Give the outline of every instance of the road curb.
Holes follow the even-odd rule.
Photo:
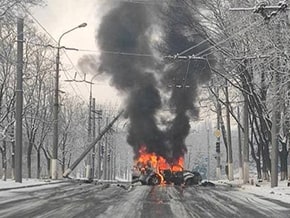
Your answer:
[[[42,186],[48,185],[52,185],[57,184],[70,182],[66,180],[64,181],[60,181],[50,182],[38,184],[34,184],[19,186],[14,187],[0,188],[0,192],[3,191],[11,190],[16,189],[28,188]]]

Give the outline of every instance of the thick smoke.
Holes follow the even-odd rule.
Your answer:
[[[178,61],[178,60],[172,63],[167,63],[171,66],[165,68],[162,81],[163,87],[167,87],[167,92],[171,91],[171,95],[169,103],[173,113],[176,114],[175,118],[170,122],[167,131],[167,137],[169,140],[170,146],[172,149],[172,154],[173,160],[177,157],[183,156],[186,151],[185,139],[189,132],[190,128],[190,117],[198,117],[198,110],[194,105],[197,95],[198,84],[207,81],[210,77],[209,61],[205,60],[196,60]],[[163,22],[164,34],[163,53],[172,54],[177,54],[189,48],[194,48],[184,55],[200,54],[204,55],[202,51],[208,48],[208,44],[202,43],[205,37],[201,34],[200,21],[188,7],[181,7],[169,6],[167,11],[164,14]],[[168,84],[172,84],[169,87]]]
[[[150,71],[154,70],[155,62],[154,57],[140,57],[132,55],[121,55],[123,56],[108,54],[103,52],[100,58],[101,64],[100,69],[112,76],[113,85],[122,92],[126,93],[127,97],[127,102],[126,107],[127,115],[130,121],[128,141],[133,147],[136,154],[141,146],[146,145],[149,151],[161,154],[163,150],[164,135],[157,127],[155,115],[157,110],[161,108],[161,99],[159,91],[157,88],[157,82],[154,76]],[[149,34],[152,23],[150,13],[147,8],[140,4],[121,3],[119,6],[111,10],[108,14],[104,16],[97,35],[97,40],[102,51],[119,51],[123,53],[137,53],[152,54],[149,39]]]
[[[97,34],[97,41],[101,50],[103,51],[100,57],[100,65],[99,70],[108,74],[112,77],[112,84],[121,92],[125,94],[127,98],[126,104],[126,113],[130,122],[128,133],[128,142],[133,148],[137,156],[140,146],[146,145],[148,151],[157,153],[172,162],[183,156],[186,151],[185,139],[189,132],[190,127],[189,122],[191,116],[198,116],[198,111],[194,105],[197,93],[197,88],[198,84],[207,80],[210,76],[207,62],[194,60],[185,62],[183,61],[160,62],[160,59],[155,58],[155,51],[168,55],[177,53],[195,45],[202,41],[203,37],[195,31],[192,37],[189,32],[188,26],[183,22],[184,18],[193,20],[199,25],[198,20],[195,19],[189,11],[183,7],[166,7],[162,17],[155,15],[160,13],[159,9],[154,9],[143,4],[135,4],[123,2],[109,11],[103,18]],[[166,122],[168,126],[165,130],[161,130],[158,126],[156,116],[158,111],[162,110],[164,107],[169,108],[174,116],[172,120]],[[157,48],[153,48],[152,43],[152,28],[157,25],[157,19],[160,32],[162,30],[163,40]],[[123,55],[113,55],[107,51],[121,52],[128,54],[150,54],[153,56]],[[162,105],[163,100],[163,93],[170,93],[170,99],[167,99],[168,105]],[[193,50],[191,54],[204,50],[204,46]]]

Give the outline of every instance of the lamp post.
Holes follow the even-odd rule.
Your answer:
[[[94,119],[92,124],[92,115],[95,111],[93,110],[92,112],[92,107],[95,106],[95,101],[93,102],[94,99],[92,97],[92,91],[93,79],[99,74],[95,74],[97,75],[93,76],[90,82],[88,82],[90,85],[90,90],[89,105],[89,109],[88,128],[88,143],[91,143],[92,139],[92,125],[94,125],[95,121]],[[88,180],[93,179],[94,175],[94,170],[95,160],[94,162],[95,154],[95,146],[93,146],[93,150],[91,155],[88,155],[87,159],[86,168],[86,177]],[[95,133],[95,129],[93,129],[93,133]],[[95,137],[94,135],[94,137],[93,140]]]
[[[60,42],[63,36],[74,30],[80,28],[85,27],[88,25],[85,23],[83,23],[63,33],[60,37],[57,43],[57,47],[56,64],[56,69],[55,88],[54,98],[53,117],[54,124],[53,133],[53,145],[52,149],[51,168],[51,178],[53,179],[57,179],[57,166],[58,146],[58,122],[59,102],[59,73],[60,55],[60,51],[61,47],[60,46]]]

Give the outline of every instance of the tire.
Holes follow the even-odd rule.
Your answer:
[[[152,185],[153,186],[161,184],[161,179],[159,175],[155,174],[151,176],[148,181],[148,185]]]
[[[195,184],[199,184],[197,183],[195,183],[194,178],[190,178],[185,181],[185,186],[191,186]]]
[[[202,181],[202,177],[201,177],[200,173],[196,172],[193,172],[194,176],[194,184],[198,184]]]

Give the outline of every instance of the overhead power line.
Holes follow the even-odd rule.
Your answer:
[[[26,12],[34,21],[36,23],[40,26],[49,37],[50,38],[56,43],[57,43],[57,41],[48,31],[30,12],[21,2],[20,4],[21,6]],[[79,96],[81,92],[77,84],[75,84],[75,85],[79,91],[79,93],[77,93],[75,89],[71,83],[70,85],[77,96],[78,96],[85,101],[86,101],[84,97],[83,96]],[[74,68],[76,72],[79,72],[75,65],[74,65],[72,61],[66,52],[64,52],[65,55],[67,59],[70,63],[73,68]],[[70,75],[67,73],[62,64],[61,63],[62,70],[64,73],[66,78],[69,79]],[[43,45],[39,44],[39,46],[49,47],[56,48],[56,46],[52,45]],[[68,50],[72,50],[77,51],[77,49],[73,48],[68,48],[63,46],[63,48],[67,49]],[[87,91],[89,88],[86,84]],[[29,42],[29,43],[33,44],[30,42]]]
[[[257,13],[262,15],[265,21],[268,22],[271,18],[276,16],[277,14],[281,12],[285,12],[290,9],[288,6],[287,0],[282,0],[284,1],[280,1],[277,6],[268,6],[266,2],[262,2],[255,6],[256,7],[248,8],[231,8],[228,10],[233,11],[252,11],[253,13]]]

